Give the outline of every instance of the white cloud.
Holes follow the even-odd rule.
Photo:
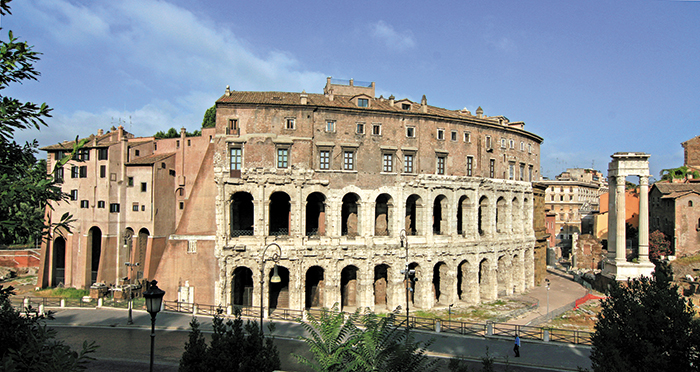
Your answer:
[[[389,48],[398,51],[404,51],[415,47],[416,43],[411,32],[409,31],[402,33],[397,32],[392,26],[381,20],[370,26],[373,38],[385,44]]]

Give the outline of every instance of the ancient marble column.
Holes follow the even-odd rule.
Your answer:
[[[615,184],[617,177],[613,177],[609,177],[608,208],[608,248],[608,259],[614,260],[616,256],[615,250],[616,246],[616,220],[615,199],[616,191]]]
[[[639,262],[649,262],[648,253],[648,240],[649,232],[648,223],[649,213],[648,198],[649,176],[639,176],[640,187],[639,200],[639,226],[638,230],[639,234]]]
[[[625,224],[626,212],[626,201],[625,188],[626,178],[623,176],[617,176],[616,179],[615,195],[616,199],[616,210],[614,224],[615,222],[615,246],[616,253],[615,260],[619,262],[626,262],[626,228]]]

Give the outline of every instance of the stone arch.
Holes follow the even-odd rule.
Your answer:
[[[348,193],[342,199],[341,222],[341,235],[354,237],[359,235],[360,231],[360,204],[361,200],[358,194],[352,193]]]
[[[450,299],[451,281],[449,277],[448,267],[445,262],[440,261],[433,266],[433,275],[432,284],[434,303],[437,304],[446,305],[450,303]]]
[[[274,266],[270,269],[267,277],[267,281],[269,284],[269,309],[283,308],[286,309],[290,307],[290,296],[289,292],[290,276],[289,270],[286,267],[278,265],[278,274],[282,280],[278,283],[274,283],[270,282],[274,272]]]
[[[88,278],[88,286],[97,282],[99,274],[100,265],[102,249],[102,235],[101,231],[98,227],[94,226],[88,230],[88,247],[87,251],[88,255],[87,264],[88,273],[90,274]]]
[[[305,309],[314,308],[320,308],[324,305],[325,279],[325,273],[323,268],[319,266],[312,266],[306,271],[305,282]]]
[[[522,255],[516,253],[512,259],[512,267],[513,287],[514,293],[520,293],[524,292],[525,288],[524,265],[524,261]]]
[[[291,203],[291,198],[287,193],[280,191],[270,194],[269,219],[269,236],[279,236],[290,235]]]
[[[319,192],[314,192],[309,194],[306,200],[306,236],[325,236],[326,226],[326,199],[325,195]]]
[[[393,199],[389,194],[381,193],[375,200],[375,225],[374,236],[389,236],[391,232],[390,229],[390,221],[393,221]]]
[[[471,207],[471,202],[468,196],[464,195],[459,198],[457,209],[457,234],[464,236],[468,235],[470,222],[469,219],[469,214]]]
[[[523,209],[519,199],[515,196],[512,200],[512,213],[510,214],[512,217],[512,222],[513,230],[517,232],[523,232]]]
[[[478,276],[479,290],[480,296],[482,300],[492,300],[496,298],[493,289],[493,275],[491,267],[491,263],[486,257],[480,261],[479,268]]]
[[[53,246],[53,262],[52,279],[51,286],[59,286],[65,284],[66,251],[66,243],[63,237],[60,236],[54,239]]]
[[[479,201],[478,214],[478,231],[479,235],[483,236],[489,234],[489,220],[488,216],[490,211],[488,198],[486,196],[482,196]]]
[[[511,269],[510,264],[506,255],[501,255],[497,261],[497,291],[498,295],[508,295],[512,294],[511,275]]]
[[[254,235],[254,208],[253,197],[250,193],[241,191],[233,194],[230,201],[230,233],[231,237],[246,236],[250,236]]]
[[[407,198],[406,203],[406,210],[404,220],[404,227],[408,235],[420,235],[422,232],[421,227],[423,204],[422,200],[420,196],[416,194],[412,194]]]
[[[355,308],[358,304],[358,289],[359,269],[353,265],[348,265],[342,269],[341,274],[341,310],[349,308]]]
[[[149,230],[145,228],[139,229],[138,238],[138,245],[134,256],[140,264],[140,265],[136,267],[136,279],[140,280],[144,278],[144,273],[145,267],[146,257],[148,246],[148,242],[150,234]]]
[[[448,205],[447,196],[440,194],[434,199],[433,206],[433,224],[432,228],[435,235],[445,235],[448,231],[448,226],[447,213]]]
[[[478,273],[471,271],[470,263],[466,260],[462,260],[458,266],[457,279],[457,288],[459,300],[466,303],[477,303],[479,299]]]
[[[528,198],[524,196],[523,201],[523,205],[522,210],[520,214],[522,227],[523,227],[523,231],[527,232],[531,230],[532,228],[532,224],[533,222],[531,217],[530,216],[531,206]]]
[[[232,287],[232,305],[246,307],[253,306],[253,298],[254,286],[253,273],[251,269],[244,266],[239,266],[233,272],[231,289]]]
[[[496,205],[496,214],[495,218],[496,226],[497,233],[506,232],[507,210],[506,211],[507,205],[506,201],[504,197],[498,197]]]
[[[374,271],[374,278],[373,287],[374,301],[375,307],[384,308],[388,307],[389,299],[389,292],[388,287],[389,279],[388,274],[390,270],[389,266],[385,264],[380,264],[375,266]]]

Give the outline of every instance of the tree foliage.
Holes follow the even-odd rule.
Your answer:
[[[339,311],[336,304],[332,309],[324,309],[319,316],[308,314],[308,321],[300,322],[310,336],[301,338],[308,346],[313,358],[312,360],[300,355],[294,355],[300,363],[318,372],[367,371],[419,371],[424,372],[434,370],[436,361],[429,360],[426,351],[431,342],[427,343],[416,341],[412,333],[404,328],[396,320],[396,313],[391,313],[385,317],[380,317],[372,312],[347,314]]]
[[[199,328],[199,324],[195,317],[190,323],[191,329],[180,363],[179,372],[202,371],[225,371],[229,372],[244,371],[272,371],[280,368],[279,352],[273,342],[273,338],[265,337],[260,330],[257,323],[249,321],[244,326],[241,318],[240,309],[236,311],[234,320],[225,320],[220,316],[221,310],[220,308],[212,321],[213,333],[210,345],[206,346],[206,341]]]
[[[688,169],[685,165],[677,168],[663,169],[660,172],[661,177],[661,181],[667,181],[671,182],[674,179],[686,179],[690,175],[694,179],[700,179],[700,172],[694,170]]]
[[[678,287],[672,284],[672,274],[667,263],[659,262],[652,278],[644,277],[621,283],[614,282],[609,289],[608,296],[602,303],[602,309],[592,338],[593,348],[591,354],[593,371],[673,371],[677,372],[690,371],[697,371],[700,366],[700,322],[694,318],[694,311],[678,293]]]
[[[89,361],[94,359],[89,354],[93,353],[97,348],[94,342],[89,343],[84,342],[80,351],[74,351],[62,341],[55,339],[56,331],[46,326],[45,319],[52,318],[51,313],[47,316],[42,315],[30,308],[25,309],[24,313],[14,309],[10,303],[9,296],[14,293],[12,287],[4,288],[0,285],[0,361],[1,369],[8,372],[21,371],[78,371],[85,370]]]
[[[649,257],[652,262],[656,263],[660,260],[662,256],[668,255],[672,253],[671,249],[671,245],[669,240],[664,233],[658,230],[656,230],[649,235],[648,243],[649,245]]]
[[[202,124],[202,128],[210,128],[215,127],[216,123],[216,106],[214,105],[206,110],[204,115]]]
[[[40,53],[35,51],[24,41],[19,41],[10,30],[8,42],[0,42],[0,244],[11,244],[37,242],[42,235],[48,234],[50,226],[46,225],[44,215],[48,202],[64,200],[66,196],[47,171],[46,162],[37,161],[36,155],[38,147],[36,140],[20,145],[13,140],[14,131],[46,126],[45,118],[49,118],[51,109],[44,103],[38,105],[31,102],[22,102],[17,99],[1,94],[11,83],[21,83],[27,80],[37,80],[40,74],[32,65],[39,60]],[[8,0],[0,0],[0,15],[11,14]],[[67,228],[70,221],[70,215],[64,215],[54,227],[60,226]]]
[[[179,138],[180,136],[180,132],[174,128],[171,127],[167,132],[159,131],[154,134],[154,138],[156,139]],[[201,136],[201,130],[196,130],[193,132],[185,132],[185,137],[190,137]]]

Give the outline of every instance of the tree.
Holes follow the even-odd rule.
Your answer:
[[[62,341],[55,339],[56,332],[45,325],[45,319],[52,319],[51,312],[46,317],[30,308],[25,309],[23,313],[13,308],[8,296],[15,294],[12,287],[4,288],[0,285],[0,363],[3,371],[78,371],[85,370],[89,361],[95,359],[88,355],[98,349],[94,342],[89,343],[84,342],[80,351],[74,351]]]
[[[609,289],[607,298],[601,302],[602,307],[592,340],[591,360],[594,371],[697,371],[700,364],[700,322],[694,318],[694,311],[678,293],[678,287],[672,284],[672,274],[669,263],[660,262],[657,266],[652,278],[643,277],[622,283],[614,282]]]
[[[46,163],[37,161],[36,156],[38,145],[37,140],[21,145],[12,140],[15,131],[46,126],[45,118],[49,118],[51,109],[44,102],[40,105],[30,102],[21,102],[17,99],[0,94],[0,244],[28,243],[37,241],[40,237],[48,233],[51,227],[45,223],[45,211],[49,201],[62,201],[66,197],[51,175],[47,174]],[[0,92],[13,83],[21,83],[26,80],[37,80],[40,75],[33,65],[39,58],[40,53],[36,52],[25,41],[18,41],[10,30],[8,42],[0,42]],[[0,15],[11,14],[9,4],[10,0],[0,0]],[[58,225],[67,228],[70,221],[70,215],[63,215]]]
[[[696,179],[700,179],[700,172],[693,170],[688,169],[686,166],[680,166],[682,167],[667,169],[662,169],[660,172],[661,177],[661,181],[666,181],[670,182],[674,179],[683,179],[681,180],[687,179],[688,175],[692,176],[692,178]]]
[[[179,372],[200,371],[272,371],[280,368],[279,352],[273,342],[273,338],[265,337],[259,329],[257,322],[248,321],[244,327],[239,308],[237,309],[233,320],[229,319],[225,321],[220,315],[222,311],[218,309],[212,323],[213,331],[211,342],[208,347],[204,338],[199,329],[199,324],[195,318],[190,323],[191,329],[188,341],[185,346],[185,350],[181,358]]]
[[[307,345],[313,357],[313,361],[299,355],[294,355],[299,362],[319,372],[354,371],[428,371],[435,370],[435,360],[429,360],[426,352],[431,342],[416,342],[413,333],[400,326],[396,319],[397,312],[393,312],[382,318],[370,312],[360,315],[359,310],[351,314],[340,312],[336,305],[331,309],[323,309],[319,317],[312,314],[308,315],[308,322],[301,322],[310,337],[300,337]],[[363,329],[356,327],[359,323]]]
[[[649,257],[652,262],[657,263],[662,257],[671,253],[671,248],[669,240],[664,233],[658,230],[656,230],[649,235]]]
[[[216,106],[214,105],[206,110],[204,116],[202,124],[202,128],[210,128],[215,127],[216,123]]]

